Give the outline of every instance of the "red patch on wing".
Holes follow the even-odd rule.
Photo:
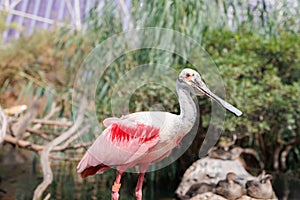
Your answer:
[[[156,128],[156,127],[143,124],[137,124],[134,126],[129,126],[121,125],[116,123],[112,123],[110,127],[110,133],[109,135],[112,142],[131,142],[129,141],[138,139],[140,143],[145,143],[143,142],[151,141],[159,137],[159,128]]]

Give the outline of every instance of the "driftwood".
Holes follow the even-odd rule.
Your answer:
[[[74,123],[66,120],[58,120],[52,119],[61,108],[54,103],[49,113],[44,118],[40,119],[36,118],[38,112],[39,104],[37,99],[26,112],[20,116],[21,111],[14,111],[14,109],[7,109],[3,110],[0,106],[0,142],[4,145],[10,144],[16,147],[36,152],[40,154],[40,161],[43,172],[43,180],[34,191],[33,199],[41,199],[45,190],[53,180],[53,174],[50,165],[52,160],[59,160],[78,161],[78,158],[73,158],[68,155],[69,150],[75,150],[84,148],[91,145],[91,142],[77,142],[78,138],[85,133],[89,131],[90,127],[89,125],[82,125],[84,120],[85,110],[87,102],[85,98],[84,98],[81,103],[77,117]],[[55,132],[55,127],[67,128],[67,130],[63,132]],[[34,143],[31,136],[39,137],[39,143]],[[51,194],[47,194],[43,199],[50,199]],[[24,106],[16,106],[22,108],[22,112],[25,112]],[[47,131],[43,130],[46,125]],[[59,153],[57,156],[55,152]]]
[[[4,138],[4,141],[11,144],[16,145],[17,145],[22,148],[35,151],[38,152],[42,150],[43,150],[44,146],[36,144],[34,144],[28,141],[22,140],[18,140],[17,138],[10,135],[6,135]]]
[[[15,135],[17,139],[17,140],[22,139],[23,139],[24,133],[26,132],[26,128],[25,130],[24,127],[28,127],[31,122],[37,115],[39,108],[40,108],[40,104],[39,100],[34,100],[32,105],[28,110],[25,115],[20,118],[17,129]]]
[[[65,126],[71,126],[73,123],[69,121],[64,122],[62,121],[49,120],[41,119],[35,119],[34,118],[33,123],[41,124],[50,125]]]
[[[53,174],[50,166],[49,155],[52,150],[52,149],[72,136],[73,132],[74,134],[83,121],[84,117],[84,112],[86,105],[86,99],[83,99],[82,104],[81,104],[78,116],[72,127],[49,143],[47,144],[41,153],[41,164],[43,168],[43,181],[36,189],[35,188],[33,200],[39,199],[41,198],[43,193],[48,186],[48,185],[52,183],[53,179]]]

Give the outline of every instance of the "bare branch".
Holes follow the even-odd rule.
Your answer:
[[[65,157],[53,155],[50,155],[49,157],[54,160],[58,160],[71,161],[76,161],[76,162],[80,161],[80,158]]]
[[[56,107],[56,103],[54,102],[53,101],[50,112],[44,117],[44,120],[48,120],[57,112],[62,108],[60,107]],[[36,124],[31,128],[36,130],[39,129],[40,129],[42,125],[38,123]]]
[[[255,157],[259,164],[261,169],[264,169],[264,164],[261,160],[257,152],[258,151],[253,150],[255,149],[249,148],[244,148],[243,150],[243,154],[244,153],[251,155]]]
[[[58,146],[52,149],[54,150],[51,151],[58,151],[62,152],[66,150],[76,149],[80,149],[81,148],[90,146],[93,142],[87,142],[85,143],[81,143],[70,146],[68,146],[64,148],[63,148],[60,146]]]
[[[274,154],[273,159],[273,166],[276,171],[279,171],[279,158],[282,147],[282,142],[281,137],[284,129],[282,127],[277,133],[276,139],[276,143],[277,143],[275,146]]]
[[[83,122],[84,117],[84,113],[86,105],[86,98],[83,98],[76,121],[75,122],[72,127],[71,127],[65,132],[46,145],[41,154],[41,163],[43,170],[43,182],[39,184],[37,188],[35,189],[33,199],[37,200],[41,198],[43,193],[48,186],[48,185],[52,183],[53,179],[53,173],[51,169],[49,159],[49,155],[53,148],[61,143],[70,137],[77,130],[79,125]]]
[[[43,131],[42,131],[30,128],[27,128],[26,131],[30,133],[36,134],[43,138],[44,139],[49,141],[52,139]]]
[[[52,150],[59,151],[63,151],[68,148],[71,143],[83,134],[87,132],[89,130],[90,126],[88,125],[86,126],[79,131],[79,132],[68,139],[63,145],[59,146],[58,146]]]
[[[61,121],[52,120],[40,119],[34,119],[33,122],[34,123],[42,124],[46,125],[50,125],[65,126],[71,126],[73,123],[70,121],[65,121],[67,122]]]
[[[42,151],[45,147],[45,146],[32,143],[28,141],[22,140],[16,140],[18,139],[14,137],[9,135],[6,135],[4,138],[4,142],[9,143],[13,145],[17,145],[21,148],[38,152]],[[52,151],[60,151],[62,152],[68,150],[75,149],[79,149],[81,148],[90,146],[93,143],[91,142],[85,142],[87,143],[83,143],[75,144],[71,146],[57,146],[52,149]]]
[[[281,162],[281,166],[282,170],[285,170],[286,168],[286,159],[290,151],[293,147],[292,145],[288,145],[285,149],[281,154],[281,160],[280,158]]]
[[[56,103],[54,102],[53,102],[51,107],[51,111],[43,118],[45,119],[49,119],[57,112],[62,108],[60,107],[56,107]]]
[[[51,194],[49,192],[44,199],[45,200],[49,200],[51,196]]]
[[[17,145],[22,148],[35,151],[38,152],[42,150],[43,150],[44,146],[31,143],[31,142],[23,140],[19,140],[16,138],[9,135],[7,135],[4,137],[4,141],[11,144],[16,145]]]
[[[293,131],[293,136],[291,140],[290,141],[285,143],[285,149],[281,154],[280,158],[282,170],[285,170],[286,168],[286,159],[288,155],[292,148],[298,144],[300,144],[300,138],[297,138],[297,134],[294,132]]]
[[[18,129],[16,131],[15,135],[18,140],[23,138],[23,134],[25,133],[26,129],[30,124],[30,123],[36,116],[38,112],[38,110],[40,106],[40,101],[38,100],[34,100],[32,105],[28,110],[24,116],[22,116],[18,123]]]
[[[4,112],[2,108],[1,107],[0,105],[0,123],[1,127],[0,134],[0,145],[3,142],[6,134],[8,124],[7,117]]]
[[[231,142],[228,142],[228,147],[232,146],[236,143],[237,137],[237,135],[235,134],[233,134],[233,137]]]
[[[278,145],[276,145],[276,147],[274,151],[273,162],[273,166],[276,171],[279,171],[279,160],[278,162],[280,151],[281,151],[281,147],[278,143]]]
[[[61,132],[57,132],[42,130],[36,130],[32,128],[27,128],[27,129],[26,131],[31,133],[41,135],[39,134],[52,135],[57,136],[61,135]]]

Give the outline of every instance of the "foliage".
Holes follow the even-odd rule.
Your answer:
[[[48,32],[44,31],[40,31],[28,37],[23,37],[6,45],[5,49],[0,49],[0,60],[1,58],[0,68],[1,72],[0,77],[1,93],[0,102],[4,107],[15,105],[17,98],[20,99],[29,94],[24,94],[24,91],[36,90],[37,88],[46,89],[57,97],[66,98],[65,94],[72,85],[74,70],[74,65],[79,66],[82,60],[78,59],[74,56],[75,52],[78,52],[78,44],[67,42],[62,46],[63,42],[72,38],[72,35],[65,35],[65,37],[60,37],[56,31],[52,31]],[[80,45],[80,49],[85,53],[89,50],[84,48],[88,46],[82,42]],[[83,37],[80,38],[83,42]]]
[[[280,152],[285,150],[287,143],[296,140],[292,145],[293,146],[288,159],[296,162],[300,160],[299,148],[300,131],[300,110],[299,87],[300,81],[299,77],[300,67],[299,61],[300,57],[300,43],[299,36],[292,34],[282,33],[277,37],[265,39],[252,32],[246,32],[234,33],[230,31],[221,31],[223,32],[212,31],[207,38],[206,45],[209,52],[218,66],[224,80],[226,79],[228,99],[244,111],[244,115],[240,118],[229,116],[225,124],[226,129],[232,133],[242,136],[248,136],[248,141],[241,144],[254,147],[259,150],[266,164],[271,167],[274,161],[280,158],[274,153],[276,148],[281,147]],[[224,36],[227,40],[221,40]]]

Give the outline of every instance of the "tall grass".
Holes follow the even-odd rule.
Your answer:
[[[299,5],[299,1],[290,2],[286,1],[279,1],[272,4],[267,0],[253,1],[234,0],[226,1],[212,1],[208,0],[192,1],[165,1],[155,0],[147,2],[136,0],[132,0],[129,12],[124,12],[127,8],[115,1],[106,1],[102,4],[96,5],[90,10],[89,15],[84,24],[85,31],[83,36],[80,34],[74,37],[69,37],[64,41],[59,40],[58,47],[66,47],[71,44],[76,46],[74,55],[71,57],[66,57],[69,63],[68,70],[75,73],[78,68],[78,61],[83,60],[86,55],[82,49],[83,40],[88,40],[91,47],[94,47],[113,35],[132,28],[157,27],[172,29],[178,31],[191,37],[201,44],[205,47],[209,31],[214,30],[231,30],[236,32],[245,31],[255,32],[267,38],[272,37],[276,37],[283,31],[298,33],[299,29],[298,23]],[[109,91],[122,75],[130,70],[135,66],[139,64],[159,61],[163,63],[170,56],[156,50],[149,49],[126,55],[116,61],[106,74],[109,79],[99,81],[97,96],[97,107],[101,116],[106,117],[110,112],[110,108],[103,108],[103,105],[107,105],[110,100],[111,93]],[[176,56],[172,62],[174,66],[184,66],[188,65]],[[158,43],[162,43],[176,40],[171,38],[167,41],[160,39],[161,36],[157,35]],[[68,31],[62,29],[60,38],[70,34]],[[191,49],[181,49],[186,52]],[[143,105],[142,109],[149,109]]]

